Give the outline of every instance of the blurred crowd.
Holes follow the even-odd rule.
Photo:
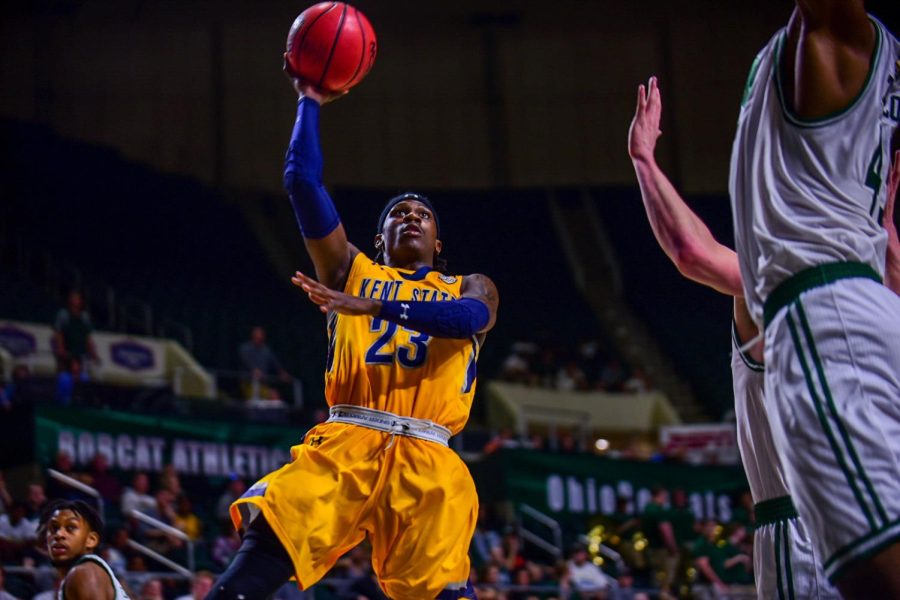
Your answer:
[[[555,557],[527,542],[517,529],[482,507],[471,549],[474,581],[480,600],[543,600],[571,598],[590,600],[635,600],[655,598],[754,598],[752,563],[752,504],[747,493],[729,523],[697,518],[688,506],[685,491],[676,489],[671,496],[665,488],[653,489],[652,498],[642,507],[637,507],[628,499],[620,498],[615,514],[590,516],[586,531],[570,546],[564,556]]]
[[[562,344],[544,343],[540,344],[530,341],[520,341],[513,343],[508,354],[502,363],[499,380],[535,387],[541,387],[566,391],[600,391],[624,393],[643,393],[654,388],[643,366],[627,364],[601,340],[593,339],[582,342],[576,348]]]
[[[206,497],[187,491],[171,464],[153,477],[144,472],[136,472],[126,481],[111,473],[105,455],[97,454],[86,471],[75,471],[71,455],[59,452],[52,467],[56,471],[99,492],[106,523],[100,554],[130,590],[132,598],[150,600],[204,598],[215,576],[213,572],[222,570],[230,561],[240,544],[240,539],[227,517],[228,505],[246,489],[243,479],[234,476],[221,486],[220,494],[196,510],[191,498]],[[14,598],[56,598],[56,588],[60,582],[38,537],[38,524],[41,510],[50,499],[78,499],[97,505],[96,498],[49,476],[44,482],[35,480],[26,484],[24,497],[14,498],[10,493],[4,477],[0,472],[0,564],[6,566],[5,584],[0,587]],[[191,582],[167,576],[170,569],[152,558],[152,552],[182,565],[186,564],[188,540],[196,550],[195,563],[199,568]],[[136,511],[150,517],[154,521],[136,519]],[[151,552],[138,551],[134,541]]]
[[[670,492],[659,486],[643,506],[621,497],[613,514],[589,516],[581,533],[556,553],[527,542],[509,512],[509,505],[482,506],[471,546],[472,579],[481,600],[620,599],[695,597],[725,597],[752,589],[752,504],[748,494],[738,500],[731,523],[697,518],[688,505],[687,496],[681,489]],[[104,503],[107,525],[100,553],[139,600],[203,599],[215,577],[230,561],[241,543],[228,518],[228,506],[247,489],[241,477],[229,477],[212,493],[187,488],[170,465],[155,475],[137,471],[124,481],[108,471],[105,456],[98,454],[85,472],[75,471],[69,455],[59,452],[52,468],[99,491]],[[38,539],[37,524],[41,509],[50,498],[97,500],[52,478],[26,483],[22,496],[13,498],[0,472],[0,563],[6,567],[6,575],[0,570],[0,599],[54,598],[59,581]],[[284,600],[323,599],[384,600],[372,573],[370,548],[364,543],[347,553],[314,592],[302,592],[289,584],[275,597]],[[172,576],[170,569],[136,548],[136,543],[179,564],[186,565],[187,539],[194,546],[197,571],[192,581]],[[134,517],[137,510],[167,527]]]

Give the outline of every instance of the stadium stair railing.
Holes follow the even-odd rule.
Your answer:
[[[132,540],[128,540],[129,547],[157,561],[180,574],[191,577],[195,569],[195,549],[194,542],[182,531],[138,510],[132,510],[127,516],[134,518],[160,530],[167,534],[184,542],[186,547],[187,568],[173,561],[144,545]]]

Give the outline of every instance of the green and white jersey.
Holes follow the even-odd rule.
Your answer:
[[[858,262],[871,266],[879,275],[885,272],[886,233],[881,223],[886,196],[885,182],[890,164],[890,140],[900,118],[900,43],[882,24],[872,18],[877,35],[869,75],[860,94],[842,111],[810,122],[794,115],[785,96],[780,66],[786,39],[786,28],[777,33],[755,59],[745,90],[732,152],[729,186],[734,220],[736,245],[749,311],[758,324],[763,323],[763,304],[773,289],[790,276],[809,267],[836,262]]]
[[[79,558],[75,563],[72,568],[86,562],[94,562],[104,569],[109,576],[115,593],[114,600],[129,600],[130,599],[124,588],[117,579],[110,566],[106,563],[104,559],[97,555],[93,554],[87,554]],[[65,600],[65,596],[64,592],[68,573],[60,585],[58,592],[58,600]]]

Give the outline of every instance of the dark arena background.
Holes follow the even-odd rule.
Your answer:
[[[723,556],[751,555],[753,508],[737,453],[731,381],[731,299],[684,279],[658,246],[649,228],[626,145],[638,85],[658,75],[664,102],[657,161],[721,243],[733,247],[728,187],[729,158],[743,86],[754,56],[791,13],[790,1],[610,0],[409,2],[358,0],[378,35],[378,53],[372,73],[346,96],[321,110],[324,179],[352,242],[368,253],[384,201],[402,190],[427,194],[439,213],[449,271],[490,275],[501,295],[498,319],[480,355],[476,398],[466,430],[449,442],[467,463],[478,488],[482,511],[471,549],[472,577],[482,599],[658,597],[659,519],[671,521],[679,547],[675,594],[701,598],[710,586],[696,567],[705,540]],[[290,22],[308,5],[281,1],[36,0],[4,3],[0,11],[0,531],[1,588],[24,600],[59,584],[28,523],[48,498],[79,497],[100,505],[106,522],[103,554],[138,599],[178,598],[224,571],[240,542],[226,514],[229,503],[261,476],[285,463],[306,430],[327,417],[323,377],[327,342],[324,318],[289,279],[295,270],[313,272],[282,184],[284,157],[295,113],[296,95],[281,70]],[[377,598],[366,543],[349,552],[313,590],[285,587],[277,598]],[[603,596],[574,590],[565,566],[583,550],[607,578]],[[84,361],[60,355],[57,337],[86,312],[91,325]],[[721,572],[733,598],[754,598],[752,565],[747,560]],[[896,32],[888,1],[868,7]],[[664,516],[645,509],[664,495]]]

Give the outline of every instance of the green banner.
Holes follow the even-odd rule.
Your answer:
[[[491,478],[500,478],[505,484],[504,497],[517,505],[526,504],[548,515],[560,518],[574,518],[613,514],[617,498],[624,497],[629,501],[630,512],[640,512],[649,499],[653,486],[662,485],[670,490],[681,489],[686,492],[691,509],[698,518],[713,518],[725,522],[731,520],[737,497],[749,488],[742,467],[679,465],[611,459],[588,454],[566,454],[510,449],[503,450],[490,460],[496,464],[483,472]],[[483,496],[482,485],[478,491]]]
[[[252,480],[280,467],[290,460],[290,447],[300,442],[303,432],[296,429],[280,426],[145,415],[114,411],[74,408],[36,407],[36,457],[40,464],[51,466],[58,451],[65,451],[72,457],[77,467],[87,466],[98,452],[106,455],[111,469],[128,472],[133,471],[159,472],[166,464],[172,463],[179,474],[215,477],[227,476],[233,473]]]

